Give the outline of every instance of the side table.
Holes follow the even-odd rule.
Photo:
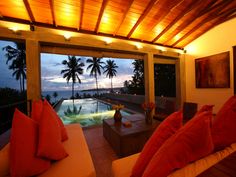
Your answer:
[[[122,157],[137,153],[141,151],[146,142],[160,122],[158,121],[153,120],[153,124],[147,124],[145,123],[145,119],[139,119],[131,122],[133,126],[129,127],[125,127],[121,122],[118,123],[114,122],[114,119],[106,119],[104,120],[103,121],[103,135],[105,138],[109,143],[117,154],[118,156]],[[122,121],[127,121],[127,119],[123,118]]]

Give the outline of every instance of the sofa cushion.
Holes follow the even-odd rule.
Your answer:
[[[173,135],[182,125],[183,118],[182,111],[177,112],[173,113],[169,116],[161,123],[147,142],[144,147],[132,171],[132,177],[141,177],[146,167],[153,156],[167,139]]]
[[[33,176],[41,173],[48,169],[50,166],[50,161],[34,156],[36,155],[37,144],[38,142],[38,126],[36,122],[25,115],[16,109],[14,114],[11,133],[10,144],[10,173],[12,177],[21,176]]]
[[[63,143],[65,149],[69,155],[65,158],[59,161],[54,162],[51,166],[51,168],[44,173],[38,176],[41,177],[96,177],[96,175],[92,160],[89,151],[81,126],[78,124],[69,124],[71,125],[66,125],[65,127],[67,131],[69,139]]]
[[[156,153],[151,160],[148,165],[144,172],[143,177],[148,177],[152,176],[165,177],[169,175],[172,171],[183,167],[190,162],[197,160],[211,153],[213,149],[213,145],[210,128],[210,119],[212,115],[212,112],[204,112],[200,114],[193,117],[194,118],[188,122],[174,135],[168,139]]]
[[[38,122],[40,121],[43,108],[43,102],[41,99],[36,101],[35,99],[32,103],[32,105],[31,118],[37,122]]]
[[[235,142],[236,142],[236,97],[234,96],[233,96],[225,103],[217,114],[212,126],[212,135],[213,141],[215,148],[215,150],[220,150],[226,147]]]
[[[59,118],[57,114],[50,104],[49,104],[47,100],[44,100],[44,102],[41,100],[36,100],[38,101],[33,101],[32,106],[32,110],[31,115],[32,119],[33,119],[38,122],[40,121],[43,109],[43,106],[46,105],[47,107],[52,113],[58,122],[59,126],[60,124],[61,132],[61,140],[64,141],[68,139],[67,133],[65,129],[64,125],[60,118]]]
[[[53,108],[48,102],[45,98],[44,103],[44,105],[47,105],[47,108],[50,109],[51,112],[54,116],[58,122],[59,125],[61,129],[61,135],[62,141],[64,141],[68,139],[68,136],[66,130],[62,121],[57,114]]]
[[[219,162],[223,159],[225,158],[236,151],[236,142],[229,147],[226,148],[222,150],[211,154],[205,157],[191,163],[182,168],[175,171],[171,173],[168,177],[195,177],[197,176],[206,170]],[[140,153],[116,160],[112,162],[112,171],[113,177],[130,177],[132,169]]]
[[[9,149],[10,145],[9,143],[3,147],[4,148],[0,150],[0,175],[1,177],[5,177],[5,176],[9,175],[10,171],[10,164],[9,153]]]
[[[54,113],[51,109],[47,102],[44,102],[42,114],[39,123],[39,139],[37,155],[41,157],[47,158],[53,160],[60,160],[64,158],[68,155],[65,150],[61,141],[61,129],[57,120],[57,118]]]
[[[195,177],[199,175],[222,160],[227,157],[231,154],[235,152],[236,152],[236,148],[230,147],[230,146],[220,151],[218,151],[207,156],[191,163],[182,168],[175,171],[168,176],[169,177]]]
[[[199,114],[205,111],[211,111],[212,113],[214,105],[203,105],[197,112],[196,114]]]

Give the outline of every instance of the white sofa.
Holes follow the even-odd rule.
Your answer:
[[[68,125],[64,126],[66,127],[69,139],[63,143],[64,146],[66,151],[69,155],[69,156],[59,161],[52,163],[51,167],[45,172],[37,176],[40,177],[96,177],[96,174],[87,144],[83,133],[82,129],[79,124],[70,124],[72,125]],[[0,152],[0,176],[2,177],[1,175],[8,170],[8,175],[4,175],[7,176],[9,175],[9,145],[8,143]]]
[[[187,165],[186,166],[171,173],[168,177],[195,177],[214,165],[236,151],[236,143],[235,143],[230,146],[226,148],[225,149],[211,154],[205,157]],[[113,177],[130,177],[132,172],[132,169],[139,155],[139,153],[127,157],[116,160],[112,162],[112,171]]]

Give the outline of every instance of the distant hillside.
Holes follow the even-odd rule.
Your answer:
[[[98,90],[101,91],[109,91],[112,89],[109,88],[99,88]],[[98,89],[88,89],[84,90],[81,90],[81,92],[94,91],[96,91]],[[115,87],[117,88],[113,88],[113,91],[118,91],[122,88],[125,88],[123,87]]]

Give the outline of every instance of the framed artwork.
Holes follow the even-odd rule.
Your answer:
[[[196,88],[229,88],[230,86],[230,67],[229,52],[226,52],[222,53],[205,57],[196,59],[195,62],[195,66],[196,84]]]

